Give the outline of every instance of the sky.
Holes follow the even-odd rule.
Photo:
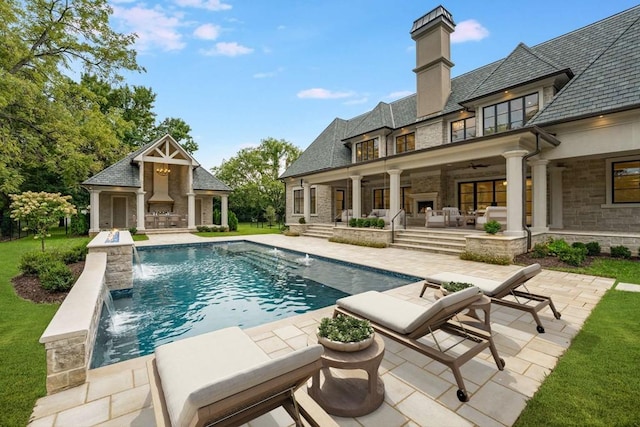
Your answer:
[[[635,6],[638,1],[546,0],[518,2],[502,0],[481,1],[343,0],[108,0],[113,10],[111,25],[117,32],[138,34],[135,45],[138,63],[146,69],[146,73],[124,74],[128,85],[150,87],[156,95],[155,109],[158,121],[168,117],[182,118],[191,128],[191,133],[200,148],[193,156],[207,169],[218,166],[244,148],[257,146],[266,138],[283,139],[304,150],[335,118],[350,119],[371,110],[380,102],[390,102],[415,93],[415,45],[409,34],[414,21],[441,4],[452,13],[456,27],[451,44],[452,78],[507,56],[520,42],[532,46],[567,33]]]

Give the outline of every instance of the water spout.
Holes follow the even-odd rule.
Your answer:
[[[133,252],[134,258],[137,263],[139,267],[140,276],[143,277],[145,276],[142,262],[141,261],[139,253],[137,250],[136,246],[134,244],[133,248]]]

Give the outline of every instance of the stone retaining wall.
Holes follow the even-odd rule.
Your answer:
[[[369,243],[383,243],[389,245],[392,240],[392,235],[391,230],[347,227],[334,227],[333,232],[333,237]]]
[[[87,246],[89,253],[96,253],[103,252],[107,254],[107,264],[105,281],[107,286],[110,290],[128,289],[132,287],[133,275],[133,251],[134,245],[133,240],[129,231],[124,230],[115,232],[118,236],[117,241],[109,241],[109,238],[115,236],[114,232],[100,232]]]
[[[514,237],[498,235],[492,235],[487,234],[483,235],[466,235],[466,251],[472,253],[483,256],[487,255],[505,257],[512,259],[517,255],[522,254],[527,252],[527,241],[526,237]]]
[[[551,231],[546,233],[538,234],[533,237],[533,244],[539,243],[547,241],[550,237],[556,239],[563,239],[570,244],[577,242],[587,243],[595,241],[599,243],[603,253],[610,253],[611,247],[616,246],[625,246],[631,250],[633,256],[637,256],[640,249],[640,234],[626,233],[616,233],[598,234],[581,232],[565,231],[561,231],[555,232]]]
[[[54,316],[41,337],[39,341],[45,345],[47,369],[46,389],[49,394],[60,391],[83,384],[86,379],[86,373],[89,367],[103,300],[107,262],[107,253],[89,253],[86,259],[84,270]]]

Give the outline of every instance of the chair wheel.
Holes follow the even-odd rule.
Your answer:
[[[459,400],[459,401],[464,402],[468,401],[468,396],[464,390],[458,389],[457,392],[457,396]]]
[[[540,333],[545,333],[545,331],[544,327],[543,327],[539,325],[537,326],[536,327],[537,331]]]

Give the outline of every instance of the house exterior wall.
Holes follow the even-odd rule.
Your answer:
[[[127,223],[127,227],[136,227],[136,198],[135,193],[125,192],[120,192],[102,191],[99,196],[99,225],[100,229],[109,229],[113,228],[112,217],[112,196],[121,197],[126,197],[127,201],[127,210],[126,215]]]
[[[442,120],[439,121],[431,122],[416,128],[416,150],[437,146],[444,144],[447,133],[446,128],[446,122]]]

